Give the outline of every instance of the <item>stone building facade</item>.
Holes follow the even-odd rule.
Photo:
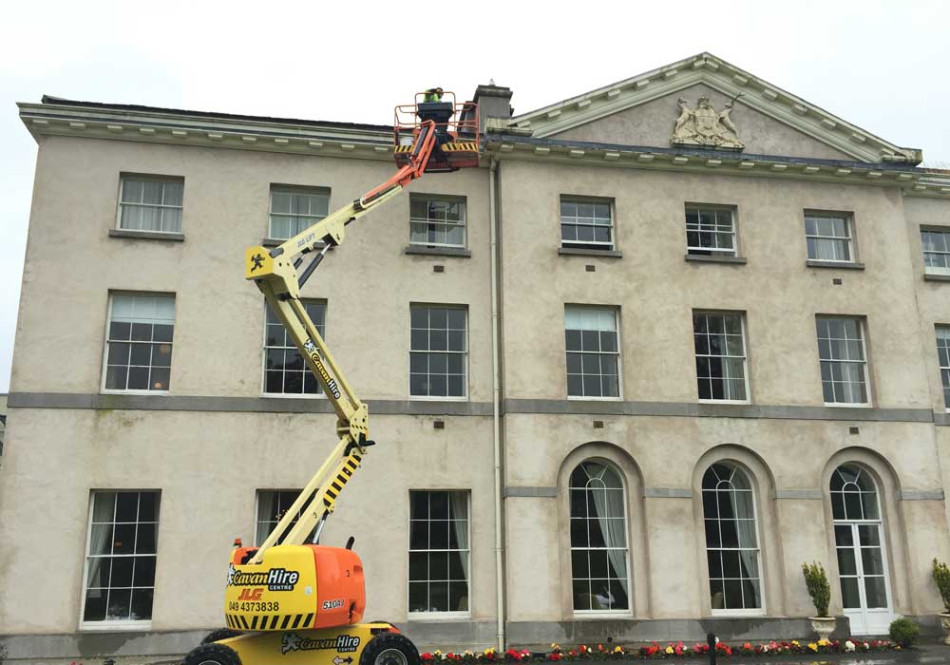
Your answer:
[[[367,571],[368,618],[392,619],[420,644],[446,647],[701,638],[710,629],[728,639],[808,636],[810,607],[800,564],[818,560],[828,569],[839,633],[880,634],[898,614],[932,625],[942,604],[930,579],[931,560],[950,557],[945,489],[950,458],[950,173],[922,169],[920,151],[895,145],[707,53],[513,118],[506,87],[478,87],[485,156],[480,167],[420,179],[400,198],[353,227],[305,288],[306,299],[350,382],[370,405],[374,447],[328,525],[322,542],[340,543],[353,534]],[[20,116],[39,145],[0,483],[0,537],[6,545],[0,573],[0,620],[10,658],[74,658],[102,654],[148,656],[183,653],[222,620],[224,564],[233,539],[260,540],[328,451],[335,418],[240,271],[245,247],[286,237],[385,180],[393,170],[390,128],[46,99],[20,105]]]

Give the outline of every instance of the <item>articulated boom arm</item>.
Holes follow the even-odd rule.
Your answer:
[[[260,564],[264,550],[274,545],[299,512],[300,517],[281,544],[302,544],[311,530],[317,526],[317,538],[327,517],[334,509],[335,502],[347,481],[358,469],[368,441],[368,411],[347,382],[300,300],[300,290],[331,247],[342,243],[346,226],[395,196],[411,181],[422,176],[436,145],[436,125],[430,120],[422,124],[411,153],[411,160],[384,183],[273,249],[257,246],[246,251],[246,278],[254,281],[284,326],[310,370],[316,377],[337,415],[337,445],[249,562]]]

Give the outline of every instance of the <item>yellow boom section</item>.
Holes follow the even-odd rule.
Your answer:
[[[308,534],[334,508],[335,502],[345,484],[358,468],[369,433],[367,406],[358,398],[345,378],[300,299],[301,276],[305,280],[321,261],[329,247],[339,244],[344,239],[344,227],[402,191],[402,185],[394,185],[369,201],[364,198],[353,202],[273,249],[257,246],[246,249],[246,279],[253,280],[279,319],[310,370],[316,377],[337,415],[337,432],[339,442],[248,563],[259,563],[266,549],[277,544],[303,545]],[[276,542],[299,513],[299,519],[281,543]]]
[[[384,183],[273,249],[257,246],[246,249],[245,273],[247,280],[253,280],[282,323],[310,371],[314,374],[336,413],[339,442],[248,563],[259,564],[266,550],[276,544],[301,545],[315,526],[317,538],[342,489],[358,468],[368,444],[368,408],[355,394],[337,365],[300,299],[300,290],[331,247],[342,243],[347,225],[399,194],[406,184],[422,175],[436,146],[436,131],[434,122],[430,120],[420,126],[409,162]],[[299,518],[281,542],[277,542],[299,513]]]

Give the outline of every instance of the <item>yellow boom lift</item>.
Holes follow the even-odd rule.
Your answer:
[[[214,631],[184,658],[183,665],[260,665],[276,663],[291,665],[419,665],[419,653],[411,641],[389,622],[361,623],[365,602],[363,568],[359,556],[352,550],[353,538],[342,548],[318,545],[321,532],[348,480],[357,472],[370,445],[368,409],[348,384],[300,299],[300,291],[330,249],[343,243],[346,226],[399,194],[406,185],[428,172],[449,172],[478,165],[478,112],[473,103],[456,104],[452,92],[435,101],[419,92],[415,104],[397,107],[394,128],[394,154],[400,169],[389,180],[275,248],[251,247],[245,253],[245,277],[255,283],[286,329],[307,366],[316,377],[336,414],[338,443],[263,543],[256,547],[242,547],[237,540],[229,561],[225,602],[226,629]]]

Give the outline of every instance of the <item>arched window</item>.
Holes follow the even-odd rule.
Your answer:
[[[629,589],[626,502],[624,486],[619,473],[603,461],[587,460],[576,467],[570,476],[571,544],[573,591],[573,606],[576,611],[592,611],[629,610]]]
[[[858,465],[846,464],[836,468],[831,477],[830,489],[839,577],[843,608],[851,623],[852,633],[857,634],[877,634],[885,631],[891,618],[890,599],[882,517],[876,484],[868,472]]]
[[[880,515],[876,487],[872,479],[859,466],[843,465],[837,468],[832,475],[831,482],[832,512],[834,520],[880,520]]]
[[[711,600],[712,610],[740,610],[759,609],[763,607],[761,586],[760,555],[753,490],[747,475],[740,468],[724,463],[716,463],[709,467],[702,479],[702,491]]]

